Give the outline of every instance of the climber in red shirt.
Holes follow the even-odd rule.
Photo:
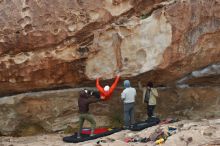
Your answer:
[[[101,99],[106,100],[108,100],[112,94],[114,90],[115,89],[120,77],[121,76],[117,75],[115,80],[111,87],[110,88],[107,84],[104,88],[100,86],[99,82],[99,78],[96,79],[96,87],[100,93]]]

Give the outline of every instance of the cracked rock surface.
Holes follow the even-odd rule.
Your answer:
[[[139,0],[135,1],[131,0],[108,1],[110,0],[67,0],[63,1],[55,0],[20,0],[16,1],[12,0],[2,0],[0,4],[0,68],[0,95],[6,95],[35,90],[47,90],[51,88],[64,87],[69,86],[78,87],[86,84],[93,85],[95,77],[103,77],[103,79],[112,79],[118,72],[124,77],[133,79],[135,82],[138,77],[147,80],[153,80],[157,85],[174,83],[179,79],[192,72],[205,67],[216,64],[219,60],[219,29],[220,27],[219,0],[200,1],[186,0],[148,0],[150,1]],[[211,77],[217,78],[220,75],[217,73]],[[195,79],[193,84],[200,84]]]
[[[190,119],[212,118],[220,115],[219,111],[220,59],[220,0],[214,0],[61,0],[0,0],[0,129],[0,134],[9,135],[24,129],[39,129],[36,131],[53,132],[66,129],[69,124],[75,129],[77,121],[77,105],[78,89],[85,87],[95,87],[95,77],[102,77],[102,84],[111,84],[115,75],[120,74],[122,78],[112,98],[113,100],[92,108],[93,113],[101,113],[96,117],[102,119],[98,126],[106,126],[111,124],[109,119],[119,118],[122,110],[122,103],[119,99],[123,79],[130,79],[133,87],[137,87],[137,82],[141,81],[144,86],[149,81],[153,81],[159,92],[157,115],[162,116],[173,115]],[[146,106],[141,103],[141,93],[138,89],[137,105],[137,119],[144,119],[146,115]],[[30,124],[26,128],[22,121],[26,121]],[[113,113],[120,113],[114,117]],[[113,111],[110,107],[116,107]]]

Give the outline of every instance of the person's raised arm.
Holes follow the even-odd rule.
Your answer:
[[[110,88],[109,92],[112,93],[113,91],[116,87],[118,83],[120,77],[121,76],[117,75],[115,80],[111,87]]]
[[[142,90],[143,90],[143,87],[140,81],[139,80],[138,85],[139,89]]]
[[[147,93],[147,88],[142,86],[141,82],[139,80],[138,84],[140,91],[141,89],[143,93],[142,98],[142,102],[144,103],[145,96]]]
[[[100,86],[99,82],[99,78],[97,78],[96,81],[96,88],[97,88],[99,92],[104,93],[104,89]]]

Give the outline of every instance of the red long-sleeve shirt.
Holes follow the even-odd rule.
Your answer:
[[[109,91],[105,92],[107,91],[104,91],[104,88],[100,86],[99,82],[99,78],[96,79],[96,87],[100,93],[101,96],[105,98],[102,100],[108,100],[112,94],[117,85],[118,82],[120,77],[118,76],[117,76],[114,82],[110,88]]]

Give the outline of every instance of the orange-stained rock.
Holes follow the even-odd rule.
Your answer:
[[[175,83],[178,79],[195,70],[214,64],[220,60],[219,56],[220,52],[219,45],[219,30],[220,26],[219,17],[219,1],[215,0],[211,1],[201,0],[203,1],[152,1],[133,1],[129,0],[111,1],[94,0],[88,1],[67,0],[62,2],[58,1],[6,1],[1,1],[1,13],[0,17],[1,21],[0,42],[0,95],[4,95],[35,90],[46,90],[52,88],[71,86],[76,87],[87,84],[94,85],[93,80],[97,77],[102,77],[105,79],[111,79],[118,73],[125,77],[130,77],[134,79],[138,75],[147,80],[152,80],[158,84],[162,84]]]
[[[160,104],[159,115],[171,115],[184,116],[190,118],[211,117],[220,115],[215,110],[219,104],[218,99],[220,64],[220,0],[214,0],[121,0],[35,0],[22,0],[18,1],[6,0],[0,0],[0,97],[6,96],[0,99],[0,119],[4,119],[0,125],[1,133],[5,134],[12,133],[21,127],[20,120],[29,119],[32,124],[39,123],[40,127],[47,131],[55,131],[66,128],[67,124],[74,123],[78,120],[71,121],[70,114],[75,120],[76,109],[70,110],[72,106],[76,108],[75,96],[64,93],[60,89],[84,87],[94,87],[96,77],[101,77],[103,85],[111,82],[115,75],[119,74],[123,77],[117,86],[121,86],[124,79],[130,79],[134,88],[140,80],[144,85],[151,80],[158,86],[166,91],[161,90],[161,101],[168,100]],[[109,106],[119,102],[121,88],[115,92],[115,99],[106,104]],[[138,119],[145,118],[145,107],[141,105],[138,109]],[[96,107],[104,113],[109,113],[110,108],[105,108],[103,104]],[[58,89],[51,93],[49,97],[41,94],[41,90],[47,92],[47,90]],[[101,125],[108,125],[108,119],[101,114],[100,118],[105,119]],[[26,92],[36,91],[34,96],[26,97]],[[210,104],[209,108],[201,101],[206,101]],[[18,93],[25,93],[25,98],[21,97]],[[99,113],[95,108],[91,108],[94,113]],[[116,110],[121,110],[121,106],[117,106]],[[7,125],[5,129],[1,129],[2,125]],[[200,114],[201,110],[207,114]],[[189,113],[194,110],[192,115]],[[14,95],[9,97],[6,95]]]

